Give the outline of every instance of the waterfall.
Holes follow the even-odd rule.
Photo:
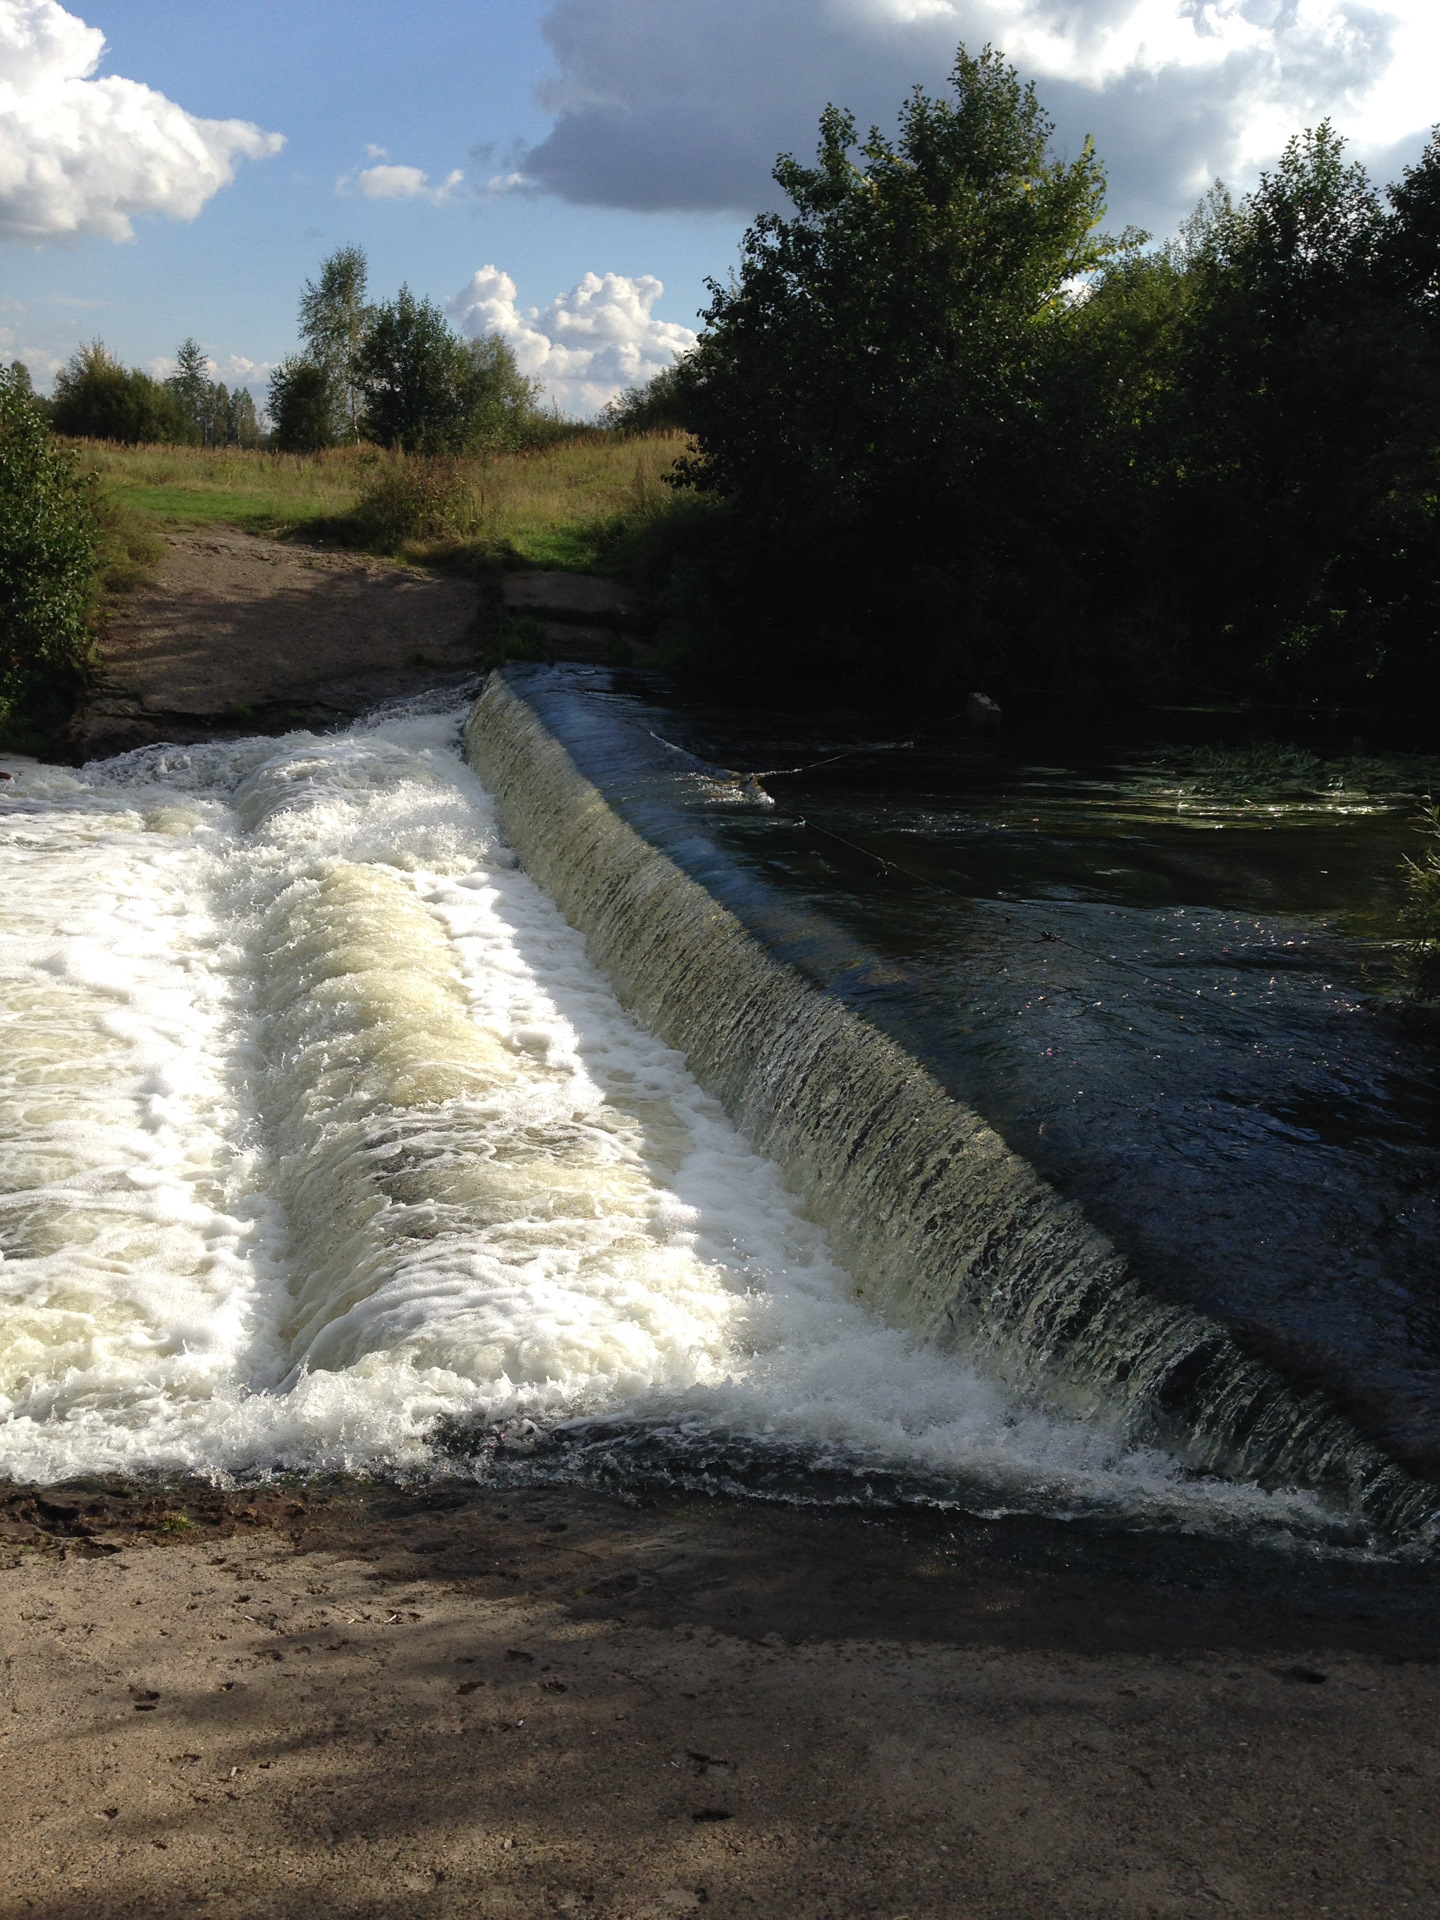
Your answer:
[[[1425,1527],[1438,1509],[1435,1490],[1398,1467],[1320,1393],[1299,1388],[1245,1351],[1230,1330],[1198,1311],[1165,1303],[1145,1289],[1107,1238],[901,1048],[776,956],[697,880],[622,818],[525,696],[523,674],[493,674],[466,728],[466,750],[527,870],[549,891],[636,1018],[684,1054],[690,1070],[759,1151],[774,1161],[851,1275],[856,1297],[872,1312],[1060,1412],[1105,1426],[1127,1444],[1162,1445],[1195,1471],[1311,1488],[1400,1532]]]

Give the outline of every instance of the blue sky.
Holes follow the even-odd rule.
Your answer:
[[[941,86],[957,41],[993,39],[1036,81],[1069,150],[1092,129],[1111,168],[1113,218],[1168,232],[1218,172],[1243,185],[1293,130],[1330,112],[1385,179],[1417,153],[1440,110],[1440,8],[1422,0],[856,0],[187,0],[0,0],[0,354],[21,353],[43,380],[82,338],[98,335],[128,363],[149,365],[193,333],[220,364],[263,385],[265,367],[293,348],[297,289],[330,248],[353,239],[367,248],[375,294],[409,283],[474,330],[500,327],[565,404],[588,409],[623,380],[662,365],[695,324],[706,273],[726,274],[747,216],[773,195],[767,174],[779,147],[810,148],[819,111],[832,97],[887,125],[911,82]],[[86,71],[86,28],[104,34],[104,57]],[[107,77],[139,83],[119,112]],[[77,125],[94,149],[84,167],[72,154]],[[210,121],[252,123],[240,132],[193,130]],[[199,172],[180,149],[198,139]]]

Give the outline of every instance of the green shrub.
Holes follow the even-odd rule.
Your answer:
[[[358,542],[381,552],[394,552],[410,541],[462,540],[476,535],[481,514],[472,484],[470,467],[453,457],[400,456],[378,461],[362,488],[360,499],[349,518]]]
[[[11,372],[0,373],[0,732],[19,743],[40,740],[64,719],[94,655],[89,625],[99,569],[99,527],[93,478],[80,473],[75,452],[56,443],[42,414]]]

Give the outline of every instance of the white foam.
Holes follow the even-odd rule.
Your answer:
[[[517,868],[479,783],[459,757],[457,714],[401,713],[326,739],[306,734],[128,756],[78,773],[22,765],[0,795],[0,1176],[0,1383],[4,1470],[37,1481],[95,1470],[425,1467],[436,1419],[631,1419],[727,1433],[987,1488],[993,1503],[1115,1507],[1202,1524],[1239,1520],[1308,1529],[1317,1511],[1308,1498],[1186,1479],[1168,1459],[1016,1402],[993,1382],[872,1319],[810,1221],[669,1049],[628,1017],[551,901]]]

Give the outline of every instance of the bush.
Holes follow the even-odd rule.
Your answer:
[[[32,744],[63,722],[93,656],[89,622],[99,568],[99,532],[93,478],[81,474],[74,452],[56,444],[39,409],[12,372],[0,373],[0,733]]]
[[[480,522],[480,509],[466,464],[451,457],[403,456],[379,461],[363,485],[360,499],[349,517],[350,527],[361,544],[383,552],[394,552],[409,541],[459,540],[475,536]]]

